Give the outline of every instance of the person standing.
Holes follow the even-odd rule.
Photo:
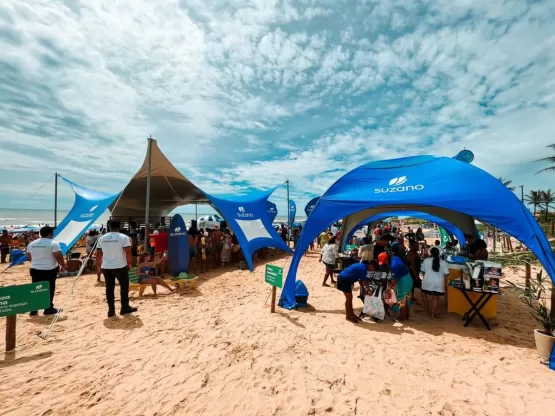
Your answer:
[[[10,255],[10,245],[11,247],[13,237],[10,235],[6,229],[4,229],[1,236],[0,237],[0,248],[1,262],[2,264],[6,263],[6,260],[9,253]]]
[[[365,261],[370,262],[373,258],[373,246],[368,237],[364,237],[362,240],[362,245],[359,250],[360,255],[361,259],[361,262]]]
[[[102,236],[99,240],[97,246],[97,261],[101,268],[104,275],[106,287],[106,298],[108,305],[108,317],[115,317],[115,282],[117,278],[120,285],[120,289],[121,305],[120,314],[123,315],[136,312],[137,308],[129,306],[129,277],[128,272],[132,265],[131,241],[129,237],[119,232],[120,226],[120,222],[114,219],[110,224],[110,232]]]
[[[338,248],[335,237],[331,237],[326,245],[322,249],[321,255],[319,261],[325,265],[325,273],[323,282],[321,286],[328,286],[327,281],[328,277],[332,278],[330,283],[335,284],[334,275],[335,263],[338,256]]]
[[[403,321],[410,318],[410,308],[412,304],[413,294],[413,280],[408,269],[400,257],[394,256],[391,260],[391,266],[392,280],[388,288],[395,291],[398,302],[392,306],[392,310],[397,314],[400,321]]]
[[[449,273],[449,269],[446,261],[442,260],[440,257],[441,254],[437,247],[432,247],[431,252],[432,257],[425,259],[423,263],[424,278],[422,282],[421,289],[423,295],[422,298],[425,308],[428,313],[432,318],[436,318],[440,297],[444,295],[445,291],[445,280]]]
[[[415,302],[414,288],[421,288],[421,280],[419,276],[420,274],[422,261],[421,257],[419,253],[420,244],[415,240],[411,240],[409,243],[409,251],[407,256],[407,260],[409,268],[409,272],[413,280],[412,299]]]
[[[52,239],[52,236],[54,231],[52,227],[47,226],[40,228],[40,238],[30,243],[27,248],[27,259],[31,262],[30,273],[33,283],[48,281],[50,288],[50,306],[44,310],[44,315],[52,315],[59,312],[54,306],[53,302],[56,284],[56,279],[59,271],[65,269],[65,263],[64,258],[61,252],[61,248],[59,243]],[[31,311],[30,316],[36,316],[39,311]]]

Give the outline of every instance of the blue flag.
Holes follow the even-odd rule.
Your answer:
[[[314,198],[310,201],[309,201],[304,210],[307,217],[308,218],[315,207],[320,198],[321,197],[318,197]]]
[[[270,222],[273,222],[275,219],[278,213],[277,206],[273,203],[269,201],[267,201],[267,206]]]
[[[289,227],[291,228],[293,225],[295,219],[296,211],[296,205],[294,201],[290,199],[289,204],[289,213],[290,217],[289,222]]]

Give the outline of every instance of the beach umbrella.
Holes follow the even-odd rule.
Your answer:
[[[219,221],[217,216],[213,215],[204,215],[206,216],[201,216],[198,220],[198,228],[209,229],[215,228],[215,227],[220,225],[220,221]]]

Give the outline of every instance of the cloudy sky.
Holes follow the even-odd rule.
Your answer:
[[[416,154],[454,155],[465,147],[476,153],[475,164],[497,176],[507,177],[526,189],[554,187],[555,172],[533,175],[542,166],[532,161],[553,154],[546,146],[555,142],[555,1],[528,0],[131,0],[1,0],[0,5],[0,180],[1,208],[19,208],[56,170],[78,183],[101,190],[118,192],[141,165],[149,133],[157,139],[161,148],[182,173],[210,194],[270,187],[290,179],[293,197],[300,206],[323,191],[345,172],[367,161]],[[47,208],[51,201],[52,184],[48,183],[24,208]],[[62,208],[72,206],[71,191],[62,191]],[[279,210],[285,212],[284,190],[275,195]]]

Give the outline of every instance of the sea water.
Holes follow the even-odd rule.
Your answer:
[[[54,210],[24,209],[8,209],[0,208],[0,229],[4,228],[8,228],[28,226],[35,226],[54,225]],[[108,210],[95,221],[95,224],[105,225],[111,216]],[[183,216],[185,223],[196,218],[194,213],[175,212]],[[65,210],[58,210],[57,217],[58,224],[62,221],[69,212]],[[287,217],[277,216],[276,219],[277,222],[287,222]],[[202,213],[198,212],[198,218],[205,215],[214,215],[209,213]],[[176,214],[172,213],[170,216]]]

